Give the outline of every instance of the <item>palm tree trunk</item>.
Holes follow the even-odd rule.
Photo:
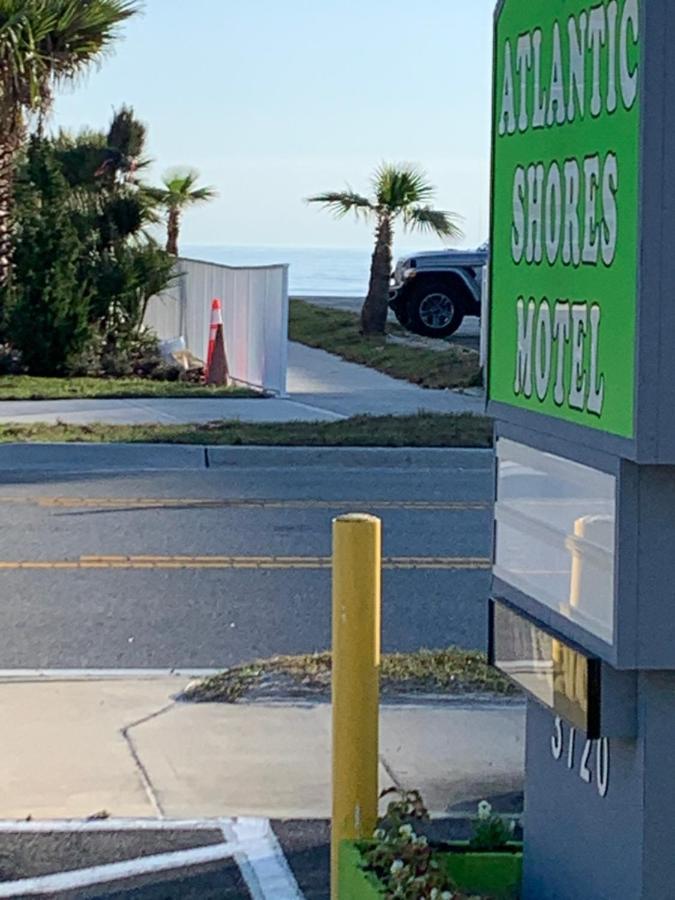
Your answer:
[[[13,183],[14,175],[15,149],[16,145],[13,135],[4,134],[0,139],[0,287],[7,284],[11,273],[12,252]]]
[[[170,209],[168,218],[167,241],[166,251],[173,256],[178,256],[178,242],[180,226],[179,213],[177,209]]]
[[[392,264],[392,225],[389,215],[383,214],[379,219],[376,231],[376,241],[372,259],[368,293],[361,314],[361,327],[364,335],[384,335],[388,313],[388,306],[391,270]]]

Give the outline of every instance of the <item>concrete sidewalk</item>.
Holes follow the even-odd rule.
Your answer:
[[[297,344],[290,344],[288,391],[294,402],[346,416],[368,413],[374,415],[403,415],[426,411],[441,413],[468,412],[481,413],[485,410],[482,391],[428,390],[408,382],[394,378],[363,366],[346,362],[328,353]]]
[[[186,818],[256,816],[279,819],[326,819],[330,811],[330,706],[326,704],[178,704],[174,698],[189,683],[187,676],[129,676],[0,682],[0,716],[10,724],[0,747],[3,787],[0,797],[0,819],[82,818],[104,811],[114,817]],[[383,707],[381,713],[381,785],[420,789],[433,813],[442,813],[459,804],[522,789],[524,734],[524,708],[520,705],[439,703]]]
[[[422,410],[440,413],[484,411],[481,392],[430,391],[353,363],[348,363],[326,352],[291,343],[289,347],[288,399],[160,399],[29,401],[0,401],[0,423],[65,423],[79,425],[98,423],[131,425],[136,424],[194,424],[225,419],[256,423],[275,423],[295,421],[337,421],[356,414],[395,415],[414,414]]]

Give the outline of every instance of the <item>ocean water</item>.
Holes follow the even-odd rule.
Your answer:
[[[259,247],[249,246],[214,246],[186,245],[182,250],[182,254],[190,258],[237,266],[251,266],[284,263],[289,264],[289,291],[292,296],[323,296],[364,297],[367,291],[372,249],[367,247],[363,249]]]

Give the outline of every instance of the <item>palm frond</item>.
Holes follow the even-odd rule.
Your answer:
[[[340,219],[352,212],[359,216],[366,218],[374,211],[374,205],[369,199],[349,189],[342,192],[327,192],[307,198],[307,203],[316,203],[321,204],[323,208],[329,210],[336,218]]]
[[[173,167],[165,172],[162,177],[163,183],[168,190],[183,191],[190,191],[197,182],[200,176],[198,170],[188,167]]]
[[[210,201],[218,196],[217,190],[211,186],[196,187],[200,174],[196,169],[182,167],[169,170],[165,173],[162,179],[163,185],[157,188],[148,186],[142,188],[152,202],[168,209],[182,210],[189,206]]]
[[[376,170],[373,177],[373,187],[380,206],[394,213],[402,210],[412,204],[423,204],[431,199],[435,192],[435,188],[428,180],[426,174],[419,168],[409,163],[397,164],[382,163]]]
[[[410,207],[403,211],[402,217],[406,230],[418,230],[422,232],[431,232],[443,238],[459,238],[463,236],[463,232],[459,224],[460,218],[457,214],[450,212],[434,209],[428,206],[418,206]]]
[[[29,112],[48,108],[53,88],[61,81],[73,78],[102,56],[117,38],[119,25],[139,11],[141,6],[137,0],[0,0],[0,93],[7,108],[19,116],[21,109]]]

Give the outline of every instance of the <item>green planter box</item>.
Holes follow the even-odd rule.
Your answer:
[[[519,896],[522,878],[522,847],[518,844],[513,844],[513,852],[467,852],[468,842],[456,842],[450,845],[460,851],[443,854],[446,869],[456,882],[459,888],[468,893],[484,894],[496,900],[514,900]]]
[[[384,895],[379,886],[379,881],[373,873],[365,872],[362,868],[362,857],[358,845],[351,841],[343,841],[340,848],[339,865],[339,900],[380,900]]]
[[[457,851],[440,854],[448,872],[456,882],[459,889],[467,893],[482,894],[498,900],[515,900],[519,895],[522,876],[522,853],[518,844],[513,845],[514,852],[494,853],[481,853],[467,852],[468,842],[458,842],[448,845]],[[363,859],[357,843],[346,841],[341,846],[339,866],[340,878],[339,900],[380,900],[385,895],[376,877],[362,868]]]

